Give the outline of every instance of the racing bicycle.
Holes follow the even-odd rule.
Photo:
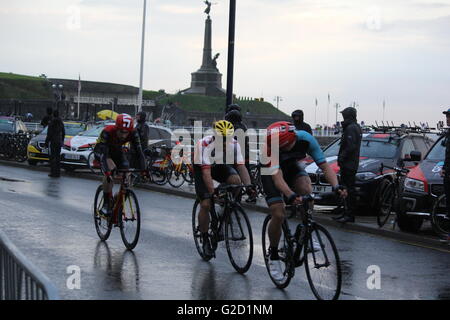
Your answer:
[[[134,249],[137,245],[140,233],[141,217],[139,204],[135,193],[131,189],[129,185],[129,177],[128,173],[139,172],[143,170],[129,169],[120,169],[114,171],[120,174],[120,187],[118,191],[111,200],[113,203],[112,215],[108,216],[101,214],[101,209],[104,203],[103,190],[103,185],[100,185],[97,189],[94,200],[94,221],[96,230],[99,237],[102,241],[106,241],[109,237],[113,227],[119,227],[122,240],[126,248],[130,250]]]
[[[443,194],[436,198],[433,205],[431,215],[431,222],[433,229],[439,236],[443,237],[447,237],[450,233],[450,218],[448,214],[446,203],[446,196],[447,195]]]
[[[251,187],[251,185],[240,185],[224,184],[218,186],[216,190],[217,200],[211,199],[210,220],[210,225],[208,233],[211,246],[214,252],[214,257],[219,242],[224,240],[229,258],[232,265],[236,271],[242,274],[248,271],[251,265],[253,254],[253,242],[252,229],[247,215],[241,206],[239,202],[240,195],[242,188]],[[196,247],[199,254],[203,260],[207,261],[212,258],[205,255],[203,251],[203,241],[198,222],[198,217],[200,210],[200,201],[197,199],[194,204],[192,214],[192,222],[193,234]]]
[[[406,168],[394,167],[387,166],[382,163],[381,165],[380,172],[383,173],[385,167],[386,168],[394,171],[394,175],[393,182],[387,179],[383,180],[382,184],[380,188],[381,192],[380,197],[380,207],[378,211],[377,218],[377,222],[380,228],[384,226],[389,219],[393,211],[398,211],[399,202],[400,196],[400,188],[405,177],[410,170]],[[395,222],[394,225],[395,228]]]
[[[278,248],[278,254],[282,263],[283,273],[283,279],[277,280],[271,276],[269,266],[269,259],[270,255],[269,250],[270,244],[268,231],[271,215],[268,215],[264,221],[262,231],[262,247],[264,259],[269,276],[274,284],[281,289],[286,288],[295,274],[295,269],[304,264],[309,285],[315,297],[319,300],[334,300],[338,299],[341,291],[342,277],[341,264],[338,252],[335,244],[329,232],[322,226],[313,220],[312,216],[314,208],[314,199],[318,200],[337,196],[333,193],[323,193],[319,195],[310,194],[302,197],[302,204],[296,205],[288,205],[285,209],[290,209],[293,207],[304,212],[301,217],[301,222],[296,226],[294,234],[291,231],[288,219],[285,218],[282,225],[282,233]]]

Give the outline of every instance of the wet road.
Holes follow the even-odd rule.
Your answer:
[[[62,299],[295,299],[299,300],[314,299],[303,268],[297,269],[295,277],[287,289],[283,290],[276,289],[268,277],[261,251],[261,228],[265,215],[257,212],[247,212],[251,221],[255,243],[253,263],[248,273],[243,276],[236,273],[229,262],[225,248],[219,246],[217,257],[210,262],[203,262],[198,255],[192,238],[191,215],[193,200],[144,190],[136,190],[143,216],[143,221],[140,240],[134,252],[125,251],[118,230],[114,230],[107,244],[98,240],[93,223],[92,208],[94,193],[99,183],[95,181],[68,177],[53,181],[43,172],[30,171],[25,169],[0,166],[0,192],[1,214],[0,227],[19,248],[36,265],[55,283]],[[450,299],[450,256],[448,252],[413,246],[383,238],[348,232],[328,227],[338,247],[343,265],[343,287],[341,299]],[[367,267],[377,265],[381,272],[381,289],[367,289]],[[66,282],[69,276],[66,269],[70,266],[78,266],[81,271],[81,289],[68,289]]]

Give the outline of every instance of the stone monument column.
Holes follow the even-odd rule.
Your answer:
[[[225,91],[222,87],[222,75],[216,67],[217,63],[218,53],[212,60],[212,21],[209,14],[210,10],[210,3],[204,2],[208,4],[208,8],[204,12],[208,15],[205,21],[205,27],[204,40],[202,64],[199,70],[191,74],[191,84],[190,88],[183,90],[183,94],[195,94],[211,96],[225,96]]]

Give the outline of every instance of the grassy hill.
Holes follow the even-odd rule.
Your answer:
[[[0,72],[0,99],[53,99],[50,83],[47,79],[37,77]],[[194,111],[212,113],[223,113],[225,104],[225,97],[209,97],[198,95],[166,94],[159,91],[151,91],[145,90],[143,94],[143,98],[152,100],[156,99],[162,104],[172,102],[181,109],[188,111]],[[87,81],[82,81],[82,88],[93,92],[98,91],[102,92],[121,93],[134,94],[137,88],[130,86]],[[247,101],[235,100],[241,106],[243,113],[248,111],[253,114],[274,115],[286,115],[278,110],[271,104],[267,102],[257,101]],[[57,81],[61,82],[65,81],[69,83],[64,83],[65,88],[73,87],[75,91],[76,81],[72,81],[60,79]]]
[[[154,91],[144,91],[143,96],[144,99],[154,99],[158,98],[159,103],[163,104],[171,102],[178,106],[181,109],[188,111],[195,111],[213,113],[223,113],[224,111],[226,101],[225,97],[209,97],[198,95],[187,95],[177,94],[173,95],[169,94],[166,96],[160,92]],[[285,115],[284,113],[278,110],[271,104],[267,102],[257,101],[247,101],[235,100],[235,102],[241,106],[243,113],[248,111],[253,114],[278,115]]]
[[[21,75],[9,73],[4,73],[0,72],[0,99],[51,99],[52,97],[49,83],[43,78]]]

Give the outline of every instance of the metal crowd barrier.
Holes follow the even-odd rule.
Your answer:
[[[0,300],[59,300],[58,293],[56,288],[45,275],[32,264],[7,237],[4,233],[0,231]]]

